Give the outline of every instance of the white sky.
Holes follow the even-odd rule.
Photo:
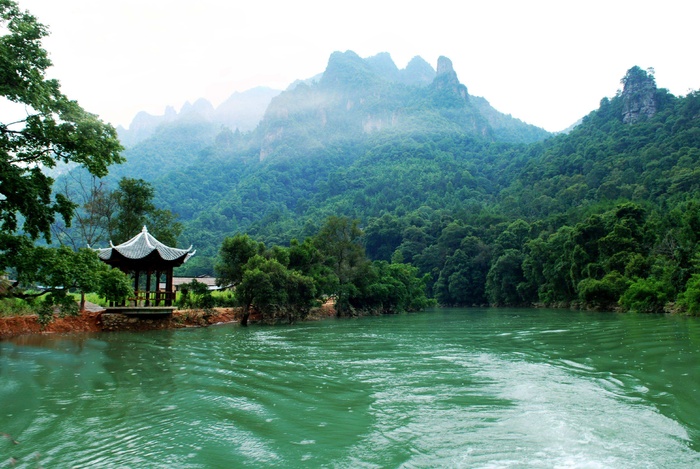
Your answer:
[[[236,91],[243,91],[259,85],[283,89],[296,79],[308,78],[324,70],[331,52],[353,50],[363,58],[388,51],[400,69],[418,54],[435,68],[440,54],[451,59],[460,81],[466,85],[470,94],[485,97],[498,110],[551,131],[562,130],[597,107],[601,98],[614,96],[627,69],[635,65],[656,70],[656,84],[679,96],[700,87],[700,62],[697,51],[700,2],[693,0],[634,1],[622,0],[537,0],[407,1],[359,0],[341,3],[328,0],[19,0],[20,8],[28,10],[51,30],[43,44],[54,64],[48,76],[59,79],[64,93],[107,122],[127,127],[139,110],[161,115],[169,104],[179,111],[184,103],[204,96],[216,106]]]

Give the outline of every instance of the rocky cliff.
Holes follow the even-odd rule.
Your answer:
[[[483,99],[472,102],[465,85],[460,82],[449,58],[441,56],[438,60],[436,71],[420,57],[414,57],[404,69],[398,69],[387,52],[368,58],[362,58],[352,51],[332,53],[325,71],[317,82],[301,83],[273,99],[258,129],[259,159],[263,160],[276,153],[293,154],[313,148],[322,148],[335,140],[360,141],[371,135],[388,131],[413,135],[436,133],[466,133],[497,141],[537,141],[549,135],[546,131],[529,125],[498,112]]]
[[[629,69],[622,81],[624,87],[621,95],[623,104],[623,123],[634,123],[640,120],[647,119],[653,116],[657,110],[656,96],[657,92],[657,88],[652,70],[646,71],[637,66]]]

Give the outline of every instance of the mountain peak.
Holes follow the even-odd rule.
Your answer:
[[[333,52],[330,57],[325,71],[319,83],[323,87],[335,87],[339,86],[345,88],[349,87],[354,88],[367,86],[376,80],[376,72],[370,67],[368,63],[351,50],[344,52]]]
[[[435,77],[436,73],[432,66],[420,56],[415,56],[410,60],[405,69],[401,71],[402,75],[402,81],[407,84],[412,85],[429,85]]]
[[[449,74],[457,76],[453,68],[452,61],[448,58],[444,56],[439,56],[437,64],[437,76]]]
[[[655,114],[657,109],[656,96],[657,89],[652,68],[645,71],[637,66],[635,66],[628,70],[625,76],[621,81],[624,86],[621,96],[623,103],[623,123],[634,123],[640,120],[651,117]]]
[[[461,96],[465,101],[468,97],[467,87],[460,83],[456,73],[453,68],[452,61],[448,58],[444,56],[440,56],[438,59],[436,75],[432,85],[438,90],[447,90]]]
[[[401,73],[388,52],[382,52],[374,56],[364,59],[371,69],[384,78],[390,81],[398,81]]]
[[[383,81],[394,83],[401,83],[416,86],[428,86],[435,77],[435,71],[425,60],[418,56],[414,57],[404,69],[399,70],[388,52],[381,52],[371,57],[362,58],[353,51],[340,52],[336,51],[330,55],[327,67],[319,81],[322,86],[329,87],[341,86],[341,88],[363,89]],[[449,59],[443,58],[447,61],[451,71],[451,63]]]

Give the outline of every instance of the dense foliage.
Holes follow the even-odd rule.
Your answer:
[[[359,310],[393,311],[415,307],[406,301],[412,294],[423,303],[422,288],[443,305],[566,305],[647,312],[683,310],[696,315],[700,309],[698,233],[700,226],[700,92],[678,97],[656,87],[653,71],[632,67],[622,80],[623,90],[604,100],[569,133],[555,136],[494,111],[483,98],[470,96],[445,58],[432,80],[426,78],[426,64],[414,63],[410,70],[398,71],[386,55],[364,60],[348,52],[333,54],[321,79],[296,85],[274,99],[259,126],[249,133],[203,126],[196,119],[161,128],[128,151],[128,161],[112,178],[141,174],[153,206],[168,208],[165,226],[179,216],[184,228],[177,243],[196,246],[199,254],[179,270],[181,274],[198,275],[216,271],[222,282],[234,284],[242,306],[276,319],[284,303],[288,320],[302,319],[316,299],[332,296],[341,315]],[[57,192],[53,206],[42,194],[41,207],[68,216],[75,203]],[[11,172],[30,172],[43,188],[49,181],[35,168],[9,164]],[[29,235],[46,234],[46,217],[24,223]],[[18,207],[1,213],[5,229],[16,230],[15,213],[27,215]]]
[[[418,277],[418,269],[406,264],[369,261],[360,242],[361,232],[356,222],[346,218],[330,217],[317,234],[302,241],[292,240],[289,247],[277,246],[270,248],[242,234],[227,238],[223,242],[216,268],[219,284],[235,287],[235,297],[244,309],[242,324],[246,325],[252,307],[261,314],[264,321],[285,320],[291,322],[307,317],[312,307],[319,305],[319,300],[333,300],[337,316],[373,313],[392,313],[422,309],[431,304],[426,295],[425,284],[427,277]]]
[[[47,53],[41,46],[41,39],[47,35],[46,28],[27,12],[21,11],[13,0],[1,0],[0,5],[0,30],[4,32],[0,39],[0,96],[4,100],[0,126],[0,226],[4,233],[13,233],[20,229],[33,239],[43,236],[50,239],[50,226],[57,214],[68,220],[74,208],[72,202],[59,194],[52,200],[52,179],[43,173],[41,168],[54,168],[58,162],[72,162],[81,164],[96,176],[105,176],[110,164],[121,162],[120,145],[114,128],[85,111],[76,103],[61,93],[58,81],[45,78],[46,69],[52,65]]]
[[[107,274],[108,269],[99,262],[95,253],[87,250],[53,249],[35,245],[37,238],[51,239],[51,227],[59,214],[66,224],[70,224],[77,204],[61,192],[52,193],[54,180],[46,174],[59,163],[79,165],[94,176],[105,176],[110,165],[123,161],[115,129],[81,108],[78,104],[61,93],[58,81],[46,78],[45,73],[51,63],[40,42],[47,34],[47,29],[30,14],[21,10],[13,0],[0,0],[0,98],[4,102],[0,119],[0,275],[11,269],[16,282],[6,281],[0,291],[0,296],[30,298],[46,294],[41,318],[51,318],[54,306],[62,306],[64,311],[77,310],[75,302],[66,294],[71,288],[83,292],[100,290],[118,292],[124,276]],[[39,293],[26,292],[22,286],[41,286]]]
[[[199,255],[180,271],[192,275],[211,272],[222,240],[242,232],[260,244],[283,246],[291,239],[317,238],[330,216],[358,220],[354,239],[362,244],[367,257],[387,265],[409,265],[427,278],[428,293],[444,305],[576,305],[652,312],[667,310],[670,306],[696,312],[697,264],[696,214],[700,199],[696,168],[700,150],[700,93],[694,92],[679,98],[656,86],[652,72],[633,67],[622,80],[623,90],[606,99],[571,132],[548,138],[493,112],[482,99],[469,96],[454,75],[444,74],[430,84],[406,85],[372,75],[381,61],[365,62],[350,53],[334,54],[320,83],[300,86],[275,98],[259,128],[248,134],[224,130],[185,165],[153,180],[157,202],[182,216],[184,244],[195,244]],[[269,275],[290,267],[283,259],[258,261],[256,275]],[[340,306],[350,288],[336,268]],[[374,128],[358,117],[364,113],[372,114]]]
[[[282,243],[284,236],[308,236],[331,214],[363,219],[361,240],[370,259],[406,263],[429,275],[430,293],[443,305],[497,304],[502,305],[577,305],[606,309],[618,307],[634,311],[659,312],[673,304],[692,313],[697,311],[698,240],[700,192],[694,173],[700,151],[700,94],[695,92],[679,98],[654,88],[655,113],[631,123],[625,123],[626,92],[605,100],[570,133],[530,145],[497,143],[469,135],[452,133],[417,136],[399,135],[365,140],[361,145],[346,143],[320,157],[311,153],[307,158],[278,158],[250,165],[249,173],[238,176],[242,184],[235,185],[238,205],[220,204],[229,214],[220,221],[239,220],[244,206],[255,207],[264,217],[247,225],[247,232],[258,239]],[[651,74],[635,67],[623,81],[626,87],[631,78],[654,79]],[[198,221],[213,216],[207,212]]]

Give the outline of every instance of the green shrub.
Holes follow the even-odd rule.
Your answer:
[[[0,300],[0,317],[4,317],[28,315],[36,313],[36,309],[30,302],[17,298],[4,298]]]
[[[583,279],[579,282],[578,287],[579,298],[588,304],[595,307],[604,308],[612,307],[617,304],[619,299],[627,289],[630,281],[624,277],[616,270],[604,276],[601,280],[590,278]]]
[[[685,291],[678,296],[678,304],[686,310],[688,314],[695,315],[700,315],[700,274],[695,274],[687,281]]]
[[[214,307],[231,307],[238,306],[234,295],[232,291],[214,291],[210,293],[214,303]]]
[[[671,289],[669,285],[661,281],[652,278],[646,279],[639,278],[634,281],[620,298],[619,303],[625,310],[630,311],[644,313],[660,313],[664,312],[664,307],[669,300],[669,292]]]
[[[180,294],[177,303],[180,308],[187,309],[212,309],[215,305],[215,301],[211,293],[208,289],[207,285],[196,280],[192,280],[191,282],[181,285],[180,290]]]

